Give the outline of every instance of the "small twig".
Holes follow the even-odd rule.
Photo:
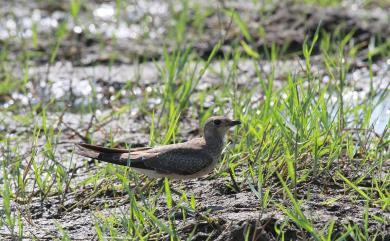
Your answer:
[[[63,118],[66,112],[69,110],[70,106],[71,105],[66,105],[66,106],[60,115],[58,119],[57,124],[55,129],[56,129],[58,130],[60,126],[63,122]]]
[[[67,124],[68,123],[63,122],[63,124],[77,136],[83,140],[84,142],[88,142],[88,138],[82,134],[78,131],[76,130],[72,127]]]
[[[102,123],[95,127],[94,131],[96,131],[94,132],[98,131],[103,127],[109,123],[113,120],[113,118],[109,118],[108,120]]]
[[[95,114],[92,114],[92,115],[88,124],[88,126],[85,130],[85,132],[84,136],[87,137],[88,135],[89,130],[91,129],[93,124],[93,120],[96,118]]]

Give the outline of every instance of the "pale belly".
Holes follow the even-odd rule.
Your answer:
[[[217,161],[213,161],[211,164],[202,170],[198,172],[191,174],[187,175],[183,175],[172,173],[165,173],[157,172],[153,170],[142,169],[138,168],[132,168],[132,169],[141,174],[143,174],[151,178],[162,178],[166,177],[172,179],[176,179],[180,180],[191,179],[197,178],[208,174],[214,169],[217,163]]]

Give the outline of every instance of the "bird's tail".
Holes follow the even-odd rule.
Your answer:
[[[127,157],[131,156],[125,154],[130,152],[129,151],[124,149],[108,148],[83,143],[77,144],[78,148],[76,152],[76,154],[86,157],[106,162],[114,164],[128,166],[130,162],[129,161],[131,160],[127,160],[126,155]]]
[[[82,148],[85,149],[92,150],[97,152],[112,153],[127,153],[130,151],[126,149],[112,148],[107,148],[95,145],[84,143],[78,143],[77,145]]]

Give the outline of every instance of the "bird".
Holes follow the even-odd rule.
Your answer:
[[[153,147],[144,147],[129,149],[107,148],[100,146],[83,143],[77,143],[78,147],[77,154],[85,157],[119,165],[127,166],[140,173],[152,178],[187,179],[197,178],[206,175],[212,171],[220,159],[224,145],[224,141],[226,133],[231,127],[241,124],[240,120],[235,120],[222,116],[212,116],[206,120],[203,130],[203,137],[194,138],[186,142],[165,145]]]

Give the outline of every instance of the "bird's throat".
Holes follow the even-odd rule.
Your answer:
[[[208,149],[208,150],[212,152],[211,154],[215,157],[219,157],[222,151],[222,150],[224,143],[224,136],[217,132],[218,133],[207,133],[207,135],[206,136],[206,132],[204,137],[205,139],[206,145]]]

